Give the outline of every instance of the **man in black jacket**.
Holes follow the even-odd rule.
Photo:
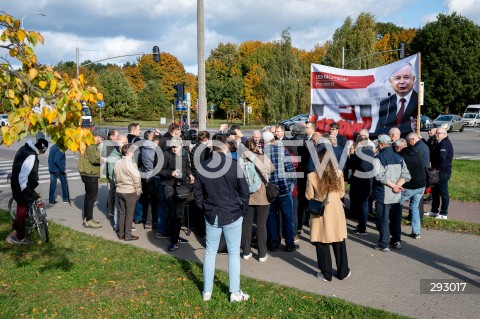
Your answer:
[[[44,154],[48,148],[48,142],[41,137],[34,145],[32,141],[29,141],[22,147],[18,150],[15,156],[12,167],[11,184],[12,193],[17,205],[16,217],[13,223],[11,232],[6,239],[8,243],[17,245],[28,244],[28,241],[25,237],[25,222],[28,211],[28,205],[40,197],[34,189],[39,185],[38,181],[39,179],[38,172],[39,164],[38,155]]]
[[[201,164],[197,169],[197,175],[194,186],[195,202],[205,211],[206,237],[206,246],[203,270],[204,274],[204,286],[202,294],[204,302],[210,300],[212,294],[215,268],[215,260],[222,232],[226,238],[228,253],[228,262],[230,301],[239,302],[247,300],[250,296],[242,292],[240,288],[240,248],[243,218],[247,213],[250,195],[248,185],[237,161],[228,156],[229,150],[226,144],[227,140],[225,134],[220,133],[213,135],[213,156]]]
[[[426,214],[426,215],[440,219],[447,219],[449,202],[448,182],[452,173],[452,162],[454,154],[453,146],[447,135],[447,130],[441,127],[437,128],[436,135],[438,143],[433,149],[431,153],[431,167],[438,170],[440,179],[437,185],[432,186],[432,211]],[[440,205],[440,198],[441,202],[440,215],[438,212]]]
[[[397,140],[395,144],[396,151],[404,160],[411,176],[411,180],[403,185],[404,190],[401,197],[400,204],[402,205],[406,200],[410,200],[409,208],[411,212],[412,230],[411,237],[418,239],[420,238],[420,221],[419,206],[420,200],[423,196],[426,184],[426,173],[420,156],[411,145],[409,148],[405,139],[402,138]]]

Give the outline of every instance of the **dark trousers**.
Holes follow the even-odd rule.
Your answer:
[[[109,180],[109,191],[107,200],[107,204],[108,212],[113,215],[115,212],[115,204],[116,190],[115,183],[111,180]]]
[[[17,238],[21,240],[25,238],[26,235],[25,224],[26,219],[28,211],[28,204],[24,203],[17,203],[16,214],[16,216],[12,226],[12,230],[15,230],[17,233]]]
[[[256,205],[254,206],[249,206],[248,212],[246,216],[244,217],[242,227],[242,232],[241,247],[244,255],[249,255],[251,252],[252,227],[255,213],[257,217],[256,222],[257,227],[258,249],[259,258],[265,257],[267,253],[267,228],[266,226],[269,213],[269,209],[270,205]]]
[[[119,224],[118,237],[121,239],[126,238],[124,239],[129,239],[132,234],[131,230],[133,221],[135,206],[138,196],[136,193],[118,193],[118,202],[120,210],[118,224]]]
[[[81,178],[85,186],[85,193],[83,217],[86,221],[93,219],[93,212],[94,204],[97,198],[98,194],[98,182],[99,178],[97,177],[86,176],[82,175]]]
[[[150,177],[150,180],[142,179],[142,188],[143,194],[142,192],[141,200],[143,213],[143,217],[146,225],[152,225],[153,221],[157,222],[157,214],[158,204],[156,186],[154,179]]]
[[[305,178],[301,178],[297,179],[298,200],[297,217],[297,230],[301,230],[303,226],[304,225],[308,226],[309,224],[309,214],[305,214],[308,205],[308,201],[305,196],[306,182],[306,176]]]
[[[314,244],[316,248],[318,266],[321,272],[327,281],[332,281],[332,263],[330,249],[330,245],[333,249],[337,268],[337,278],[341,280],[347,277],[350,271],[348,264],[348,260],[345,239],[341,242],[325,243],[315,242]]]
[[[165,195],[167,204],[167,208],[169,224],[170,242],[172,244],[176,244],[178,243],[182,222],[184,216],[184,212],[186,203],[185,200],[177,200],[175,191],[172,187],[164,185]]]
[[[364,197],[358,196],[351,194],[350,201],[350,211],[356,217],[358,221],[357,230],[360,232],[365,232],[368,220],[369,206],[369,196]]]
[[[54,202],[56,197],[56,193],[57,179],[59,179],[61,183],[62,191],[62,197],[63,201],[68,201],[70,197],[68,190],[67,178],[65,173],[55,172],[50,172],[50,180],[49,197],[49,201],[50,203]]]
[[[389,247],[390,239],[390,233],[392,230],[392,242],[394,243],[400,241],[401,227],[401,206],[399,203],[391,204],[387,204],[376,202],[375,206],[376,210],[376,226],[380,236],[378,243],[378,247],[385,248]]]
[[[432,200],[432,212],[437,214],[440,206],[440,214],[444,215],[448,215],[449,200],[448,183],[451,176],[451,173],[440,172],[439,175],[440,178],[439,183],[431,188]],[[441,200],[441,208],[440,205],[440,198]]]

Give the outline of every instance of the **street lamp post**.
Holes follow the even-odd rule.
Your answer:
[[[20,28],[23,29],[24,29],[24,19],[28,16],[34,14],[40,16],[46,16],[45,14],[41,13],[29,13],[25,15],[24,15],[21,20],[21,24]]]

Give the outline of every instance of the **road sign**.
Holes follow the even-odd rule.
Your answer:
[[[214,104],[211,104],[210,107],[210,112],[214,112]]]
[[[97,107],[101,108],[105,107],[105,102],[103,101],[98,101],[97,103]]]
[[[252,107],[250,106],[247,107],[247,112],[248,114],[252,114]]]
[[[184,103],[185,102],[180,102],[180,100],[176,106],[176,111],[185,111],[187,110],[187,106],[186,102]]]

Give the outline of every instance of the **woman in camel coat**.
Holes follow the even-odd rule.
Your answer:
[[[347,235],[346,220],[342,201],[341,200],[345,193],[343,177],[342,171],[338,169],[334,154],[326,149],[322,149],[318,153],[320,163],[327,162],[326,166],[322,172],[315,171],[308,174],[307,178],[306,193],[306,199],[324,201],[328,192],[328,203],[325,208],[324,216],[319,216],[310,214],[311,238],[311,242],[316,248],[318,265],[320,270],[317,275],[318,278],[325,281],[331,281],[332,277],[332,264],[330,250],[331,245],[334,252],[337,268],[337,278],[341,280],[350,276],[350,270],[348,266],[348,260],[345,241]]]

